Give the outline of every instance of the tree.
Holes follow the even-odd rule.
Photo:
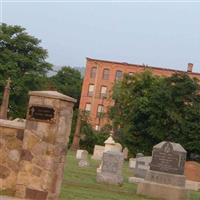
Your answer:
[[[50,79],[52,85],[51,86],[52,88],[57,90],[64,94],[72,97],[76,99],[77,99],[76,109],[78,107],[81,93],[81,88],[82,82],[81,73],[77,70],[69,66],[68,67],[64,66],[58,71],[56,75],[52,76]]]
[[[44,60],[48,57],[48,51],[39,46],[41,41],[25,32],[25,29],[19,26],[11,26],[4,23],[0,25],[0,95],[2,98],[2,93],[6,80],[10,77],[12,81],[11,87],[10,110],[10,116],[15,117],[24,117],[26,112],[26,106],[28,99],[28,90],[34,90],[41,89],[45,88],[47,78],[46,73],[51,69],[52,65]]]
[[[200,130],[200,97],[199,92],[200,88],[196,80],[191,78],[186,74],[174,74],[173,76],[165,78],[161,78],[153,75],[149,72],[142,73],[131,76],[125,76],[123,80],[117,83],[114,89],[113,96],[116,105],[110,109],[110,115],[113,121],[115,127],[118,127],[118,136],[122,143],[125,143],[133,153],[142,152],[151,154],[152,146],[163,140],[168,140],[179,143],[184,146],[187,151],[189,156],[193,153],[200,154]]]

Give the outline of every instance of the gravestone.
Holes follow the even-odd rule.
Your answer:
[[[85,150],[79,150],[81,149],[77,150],[76,157],[77,160],[87,160],[88,156],[88,152]]]
[[[129,168],[131,169],[135,169],[136,163],[136,159],[134,158],[130,158],[129,161]]]
[[[128,148],[126,146],[123,150],[124,159],[126,159],[124,160],[128,159]]]
[[[100,145],[95,145],[93,153],[93,156],[91,158],[95,160],[101,160],[102,158],[105,147]]]
[[[138,184],[137,193],[151,197],[158,198],[163,198],[167,200],[187,200],[187,191],[185,187],[185,183],[184,168],[186,157],[186,152],[180,144],[176,143],[168,142],[164,141],[154,146],[152,154],[152,160],[150,164],[150,169],[147,173],[144,181]]]
[[[24,133],[23,145],[20,160],[20,168],[17,179],[16,190],[16,196],[23,199],[42,200],[57,200],[59,196],[62,180],[63,178],[64,166],[67,150],[73,112],[73,106],[76,101],[77,100],[54,91],[35,91],[29,93],[30,97]]]
[[[140,178],[145,178],[146,174],[150,167],[149,165],[152,159],[152,157],[150,156],[145,156],[141,157],[137,157],[136,159],[136,162],[134,170],[134,176]]]
[[[122,170],[123,164],[123,159],[124,161],[123,155],[122,153],[113,151],[107,151],[103,153],[103,155],[101,169],[98,173],[97,171],[97,176],[96,178],[97,182],[101,182],[110,184],[121,185],[123,182]]]
[[[82,159],[81,160],[80,159],[78,163],[79,167],[88,167],[89,165],[89,164],[88,160]]]

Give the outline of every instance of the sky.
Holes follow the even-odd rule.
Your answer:
[[[124,62],[136,64],[146,64],[150,66],[170,68],[182,70],[187,70],[187,63],[192,62],[194,65],[193,71],[200,73],[200,1],[154,1],[102,1],[75,1],[59,0],[55,1],[27,0],[0,0],[1,4],[0,14],[2,22],[13,25],[19,25],[25,28],[28,33],[42,40],[41,46],[49,51],[49,56],[48,61],[55,65],[55,69],[59,69],[60,66],[68,65],[76,67],[84,67],[86,62],[86,57]]]

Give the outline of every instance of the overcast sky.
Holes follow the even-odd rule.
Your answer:
[[[152,66],[163,67],[186,70],[188,61],[194,63],[194,72],[200,72],[200,1],[191,3],[191,1],[179,3],[161,2],[130,2],[123,3],[115,2],[70,2],[64,1],[45,2],[30,0],[18,2],[17,1],[1,0],[3,5],[1,11],[2,21],[6,23],[19,25],[26,28],[28,33],[42,40],[41,44],[44,48],[48,49],[49,55],[48,61],[57,66],[68,65],[79,67],[85,66],[86,57],[126,62],[137,64],[147,64]]]

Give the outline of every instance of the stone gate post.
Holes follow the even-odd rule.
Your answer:
[[[20,161],[20,170],[17,178],[16,193],[16,197],[39,200],[58,200],[61,185],[63,177],[64,165],[67,149],[68,142],[71,126],[71,122],[73,114],[73,106],[76,101],[75,99],[54,91],[34,91],[29,93],[30,97],[27,114],[24,135],[23,144]]]

